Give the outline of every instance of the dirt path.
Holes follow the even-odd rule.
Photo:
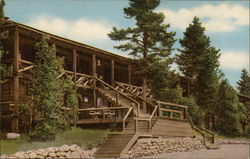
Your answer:
[[[202,149],[202,150],[191,152],[181,152],[167,153],[163,153],[156,156],[144,157],[147,158],[160,158],[169,159],[167,158],[176,159],[249,159],[250,153],[250,149],[249,145],[245,144],[246,145],[240,144],[236,144],[232,145],[221,145],[219,149],[213,150]]]

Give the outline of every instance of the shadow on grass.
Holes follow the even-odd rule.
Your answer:
[[[102,130],[96,129],[84,129],[75,127],[71,129],[71,130],[60,135],[57,135],[55,140],[53,141],[39,142],[35,141],[35,142],[30,141],[27,137],[23,136],[21,139],[17,140],[0,140],[0,154],[5,154],[7,155],[12,154],[18,151],[22,151],[33,150],[41,148],[45,148],[54,146],[57,147],[61,146],[65,144],[70,145],[75,144],[79,146],[83,149],[90,149],[99,145],[100,144],[104,142],[107,137],[109,131],[107,128],[106,130],[100,129]]]

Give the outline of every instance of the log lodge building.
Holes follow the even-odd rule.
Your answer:
[[[72,75],[81,97],[79,101],[79,113],[76,125],[85,124],[120,123],[123,135],[126,131],[123,142],[117,142],[126,146],[111,154],[115,156],[120,156],[128,150],[128,147],[138,139],[140,135],[149,136],[194,136],[192,129],[194,127],[187,112],[188,106],[180,105],[155,100],[147,87],[142,85],[142,79],[135,80],[133,69],[133,60],[129,58],[124,57],[84,44],[54,35],[45,32],[16,22],[5,19],[5,23],[0,26],[0,32],[9,31],[10,38],[4,42],[4,46],[10,53],[2,58],[2,63],[8,63],[13,65],[13,76],[1,84],[1,101],[0,99],[1,114],[0,118],[1,122],[1,128],[3,132],[19,132],[20,125],[20,121],[18,117],[20,104],[29,103],[33,97],[29,90],[31,75],[31,71],[33,67],[35,52],[34,46],[36,42],[40,40],[44,34],[50,37],[49,43],[56,45],[56,55],[64,58],[65,67],[63,73],[57,78],[62,78],[66,75]],[[180,84],[188,94],[190,87],[190,83],[185,80],[180,80]],[[108,156],[105,146],[100,148],[96,154],[102,157]],[[109,138],[115,138],[115,135],[110,135]],[[65,108],[63,111],[71,111]]]

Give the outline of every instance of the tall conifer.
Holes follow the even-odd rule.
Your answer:
[[[219,52],[220,50],[215,49],[215,47],[211,46],[209,37],[205,36],[205,29],[202,25],[198,17],[194,17],[193,22],[189,26],[184,33],[184,38],[179,41],[183,49],[179,49],[180,54],[177,56],[176,61],[179,66],[180,71],[187,77],[192,78],[194,82],[193,84],[194,86],[191,92],[196,98],[197,103],[203,110],[206,114],[208,119],[213,116],[214,108],[216,101],[216,89],[218,85],[218,73],[220,72],[219,67],[219,62],[218,60],[220,55]]]

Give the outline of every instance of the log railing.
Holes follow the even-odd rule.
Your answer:
[[[127,113],[123,119],[123,131],[125,131],[126,124],[126,120],[131,113],[134,108],[132,107],[130,107]]]
[[[143,88],[141,87],[129,84],[120,82],[116,82],[115,80],[115,84],[119,86],[119,87],[116,87],[117,90],[120,86],[121,87],[123,88],[121,89],[126,89],[133,93],[134,94],[138,96],[141,96],[142,98],[143,94]],[[151,89],[146,89],[146,98],[152,98]]]
[[[176,104],[171,103],[167,102],[157,101],[159,100],[154,100],[157,104],[158,102],[159,108],[159,116],[164,117],[172,118],[177,119],[186,119],[187,117],[187,113],[186,115],[188,107],[188,106]],[[166,115],[167,114],[169,115]]]
[[[131,105],[133,106],[132,102],[133,103],[137,106],[137,116],[139,116],[140,112],[140,105],[137,101],[132,98],[128,96],[122,92],[116,89],[112,86],[102,80],[97,77],[95,77],[97,83],[98,82],[99,82],[110,89],[116,92],[116,102],[119,103],[119,96],[122,96],[127,99],[131,101]]]
[[[154,109],[151,115],[150,114],[149,123],[149,130],[153,129],[152,128],[152,119],[155,114],[156,113],[158,108],[159,108],[159,105],[157,105]]]
[[[187,116],[187,120],[188,119],[190,124],[193,130],[194,129],[195,130],[202,135],[203,139],[203,143],[207,148],[206,139],[206,133],[207,133],[212,136],[212,138],[211,143],[215,143],[215,134],[212,132],[204,128],[199,128],[195,126],[188,112],[186,112]]]

